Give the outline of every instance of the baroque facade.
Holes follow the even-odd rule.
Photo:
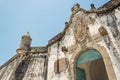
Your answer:
[[[32,40],[28,32],[27,34],[26,34],[22,36],[21,41],[20,47],[17,50],[17,54],[4,64],[0,67],[0,80],[120,80],[120,27],[120,1],[118,0],[111,0],[105,4],[101,7],[97,9],[94,6],[94,4],[91,4],[91,10],[87,11],[81,8],[79,4],[77,4],[73,5],[72,9],[72,14],[69,21],[65,23],[65,27],[63,31],[50,40],[49,41],[47,46],[39,47],[31,47],[30,45]]]

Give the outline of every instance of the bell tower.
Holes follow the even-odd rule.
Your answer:
[[[27,32],[27,33],[23,35],[21,39],[21,43],[19,47],[16,52],[20,54],[24,54],[23,55],[29,51],[30,49],[31,42],[32,40],[29,34],[29,32]]]

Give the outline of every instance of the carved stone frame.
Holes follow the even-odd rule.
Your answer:
[[[112,63],[107,51],[106,51],[105,47],[101,46],[97,44],[93,44],[95,43],[88,45],[87,47],[83,49],[77,48],[75,52],[71,58],[70,64],[70,68],[71,80],[76,80],[75,69],[75,67],[76,61],[81,54],[82,53],[85,51],[89,50],[90,49],[94,49],[98,51],[102,56],[105,66],[109,80],[117,80],[115,74],[112,64]]]

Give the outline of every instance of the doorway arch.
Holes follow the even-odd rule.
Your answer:
[[[98,51],[91,49],[92,50],[88,50],[82,53],[81,54],[78,58],[76,62],[76,80],[108,80],[108,77],[105,67],[102,57],[102,56]]]
[[[76,47],[76,49],[70,60],[70,70],[71,78],[72,80],[76,80],[76,62],[78,58],[81,54],[82,53],[88,50],[92,49],[98,51],[102,56],[102,57],[105,67],[108,77],[108,80],[116,80],[116,78],[115,74],[111,60],[109,56],[109,54],[104,46],[103,46],[96,44],[92,43],[92,45],[90,42],[90,44],[83,48],[82,49],[78,47],[77,49]]]

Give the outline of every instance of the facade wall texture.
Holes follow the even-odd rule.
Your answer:
[[[66,22],[64,30],[59,34],[50,40],[47,46],[43,48],[39,47],[31,48],[26,53],[20,54],[19,53],[2,66],[0,68],[0,80],[76,80],[75,65],[78,58],[83,52],[91,49],[93,50],[97,50],[102,56],[105,66],[108,77],[109,80],[120,80],[120,29],[120,1],[118,0],[112,1],[112,0],[107,3],[98,9],[97,10],[92,6],[90,11],[87,11],[81,8],[80,8],[79,4],[75,4],[72,8],[72,14],[70,17],[70,21]]]

